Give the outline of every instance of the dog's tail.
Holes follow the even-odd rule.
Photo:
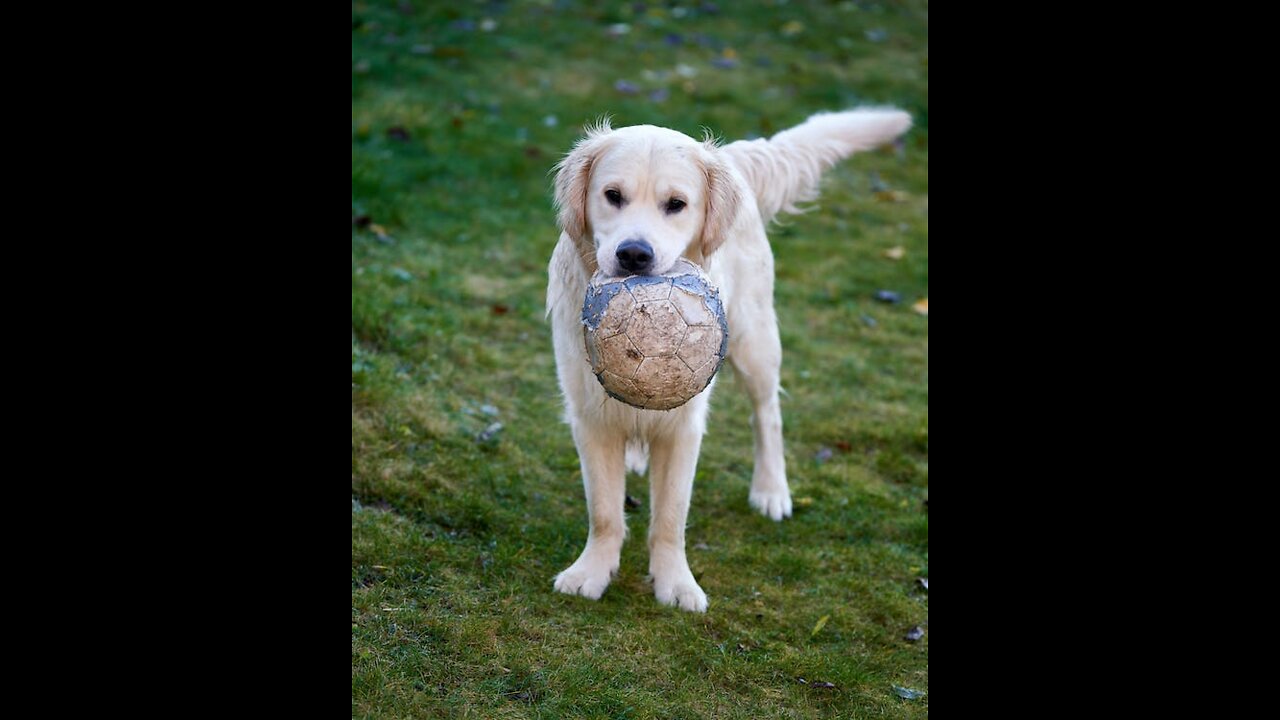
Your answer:
[[[772,138],[733,142],[720,149],[730,155],[753,189],[762,219],[767,222],[780,212],[799,213],[796,203],[817,199],[820,177],[824,171],[855,152],[871,149],[891,141],[911,127],[911,117],[906,113],[892,108],[864,108],[844,112],[815,114],[801,124],[776,134]]]

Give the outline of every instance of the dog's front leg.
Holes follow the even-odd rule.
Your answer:
[[[679,427],[651,440],[650,461],[651,518],[649,532],[650,568],[656,599],[666,605],[674,605],[689,611],[705,612],[708,604],[707,597],[694,578],[688,564],[685,552],[685,529],[697,459],[701,445],[702,428],[681,422]]]
[[[573,423],[573,432],[580,459],[589,514],[589,533],[586,545],[579,558],[556,577],[554,586],[557,591],[599,599],[618,570],[621,548],[625,534],[624,503],[625,497],[624,455],[625,436],[600,427],[589,420],[579,419]]]
[[[781,347],[776,317],[771,306],[754,311],[755,323],[742,323],[731,340],[730,359],[753,403],[754,452],[755,456],[753,476],[749,494],[749,505],[776,522],[792,515],[792,503],[786,476],[782,431],[782,421],[778,397],[781,357]]]

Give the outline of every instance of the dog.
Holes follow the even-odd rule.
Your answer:
[[[754,467],[748,498],[750,506],[775,522],[792,515],[785,465],[778,393],[781,347],[773,303],[774,261],[765,226],[780,212],[801,213],[796,204],[816,199],[821,174],[846,156],[893,141],[912,125],[909,114],[892,108],[866,108],[817,115],[772,137],[720,145],[711,137],[700,142],[678,131],[647,125],[612,129],[607,119],[592,127],[555,168],[554,199],[561,234],[550,261],[546,311],[551,323],[558,378],[565,400],[565,415],[579,454],[589,515],[588,539],[579,558],[553,580],[556,591],[598,600],[618,570],[625,533],[625,471],[649,472],[651,517],[648,535],[649,570],[658,602],[704,613],[709,601],[689,569],[685,551],[685,526],[713,383],[683,406],[667,411],[637,409],[608,396],[593,374],[585,351],[581,311],[589,280],[598,270],[609,276],[663,274],[682,256],[702,267],[721,293],[730,334],[728,357],[753,403]]]

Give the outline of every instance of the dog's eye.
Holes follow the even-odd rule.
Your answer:
[[[605,191],[605,195],[610,204],[616,207],[621,207],[623,199],[621,193],[615,189],[611,188],[606,190]]]
[[[667,214],[675,214],[680,212],[686,205],[684,201],[677,198],[672,198],[666,203],[665,208]]]

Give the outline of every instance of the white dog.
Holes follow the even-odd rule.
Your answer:
[[[815,199],[822,172],[850,154],[889,142],[910,128],[910,116],[890,108],[820,114],[767,140],[739,141],[720,147],[710,140],[699,142],[679,132],[648,125],[611,129],[606,121],[588,131],[556,169],[555,198],[561,235],[550,262],[547,305],[566,414],[580,457],[590,520],[588,540],[579,558],[554,579],[557,591],[598,600],[618,568],[624,535],[625,469],[643,473],[647,461],[650,478],[649,568],[658,602],[693,611],[705,611],[708,599],[690,572],[685,553],[685,525],[713,383],[686,404],[670,411],[641,410],[609,397],[593,374],[585,353],[581,310],[589,279],[600,268],[609,276],[664,273],[681,256],[702,266],[719,289],[726,311],[730,337],[728,358],[753,401],[754,469],[748,503],[774,521],[793,512],[785,469],[778,395],[781,348],[773,302],[774,264],[765,226],[779,211],[798,212],[795,203]]]

